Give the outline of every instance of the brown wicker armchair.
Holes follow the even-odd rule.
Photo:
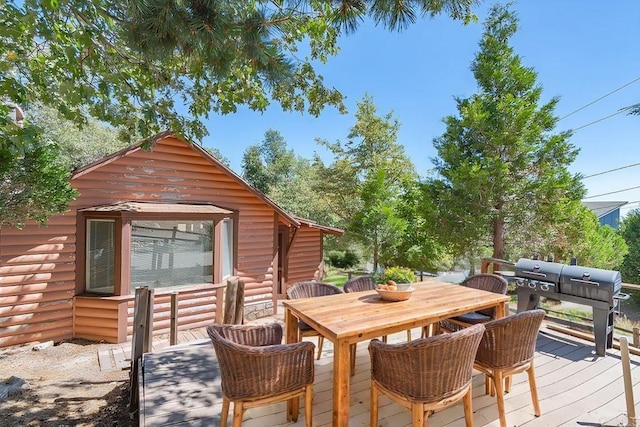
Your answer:
[[[472,401],[472,385],[473,363],[476,352],[484,331],[484,325],[478,324],[454,333],[425,338],[402,344],[385,344],[376,339],[371,341],[369,347],[371,359],[371,415],[370,426],[376,427],[378,420],[378,393],[382,392],[401,405],[410,409],[412,413],[413,427],[427,426],[427,418],[430,412],[450,405],[463,399],[466,426],[473,426]]]
[[[283,334],[282,327],[276,323],[260,326],[215,324],[207,327],[207,332],[213,343],[221,373],[223,404],[220,422],[220,426],[226,426],[230,402],[234,401],[233,427],[241,427],[244,411],[249,408],[295,398],[292,412],[288,416],[288,421],[297,421],[299,409],[298,396],[304,396],[305,406],[305,426],[311,427],[314,372],[314,363],[313,359],[314,347],[313,343],[305,342],[290,344],[281,344]]]
[[[467,327],[473,324],[484,323],[489,321],[495,319],[495,308],[490,308],[468,313],[441,321],[439,326],[443,331],[452,332]],[[508,289],[508,283],[504,277],[493,274],[483,274],[485,273],[471,276],[464,280],[461,284],[463,286],[501,294],[506,294]]]
[[[322,282],[308,281],[296,283],[286,291],[287,299],[299,299],[325,296],[343,293],[343,290],[334,285]],[[300,332],[299,341],[304,337],[318,337],[318,350],[317,359],[319,360],[321,355],[324,337],[318,332],[304,322],[299,320],[298,324],[298,328]]]
[[[486,329],[478,350],[474,367],[485,374],[487,395],[494,386],[497,398],[499,418],[501,427],[506,427],[506,422],[504,402],[504,379],[514,374],[527,371],[535,416],[540,416],[541,412],[539,405],[534,372],[534,357],[537,335],[545,314],[544,310],[531,310],[485,323]]]

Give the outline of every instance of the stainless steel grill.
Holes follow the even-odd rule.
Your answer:
[[[613,322],[616,309],[620,301],[630,298],[627,294],[621,293],[622,283],[621,274],[617,271],[600,269],[575,265],[569,265],[522,258],[515,265],[515,281],[517,285],[518,307],[518,312],[533,309],[539,306],[539,300],[541,296],[557,300],[571,302],[593,307],[593,324],[597,354],[602,356],[606,355],[606,348],[611,348],[613,343]]]

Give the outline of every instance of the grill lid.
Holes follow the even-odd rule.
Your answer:
[[[621,287],[622,281],[620,271],[609,270],[580,266],[576,266],[566,265],[562,270],[560,281],[563,284],[569,284],[589,286],[610,287],[617,288]]]
[[[551,283],[558,283],[564,266],[563,264],[522,258],[516,263],[515,270],[515,276],[523,278]]]

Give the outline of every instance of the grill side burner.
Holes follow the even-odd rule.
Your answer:
[[[593,326],[595,338],[596,354],[606,356],[606,348],[611,348],[613,343],[613,324],[615,312],[620,300],[629,299],[628,295],[621,293],[622,283],[621,274],[617,271],[605,270],[587,267],[532,260],[522,258],[516,264],[515,279],[517,286],[518,305],[517,312],[539,308],[541,297],[574,303],[593,307]]]

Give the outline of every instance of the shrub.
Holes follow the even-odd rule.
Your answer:
[[[397,283],[412,283],[416,281],[414,271],[406,267],[402,267],[396,266],[394,267],[390,267],[385,269],[381,277],[381,282],[385,282],[389,280],[393,280]]]
[[[335,250],[329,251],[326,256],[330,265],[337,268],[349,268],[354,266],[359,263],[359,258],[355,252],[348,249],[344,251]]]

